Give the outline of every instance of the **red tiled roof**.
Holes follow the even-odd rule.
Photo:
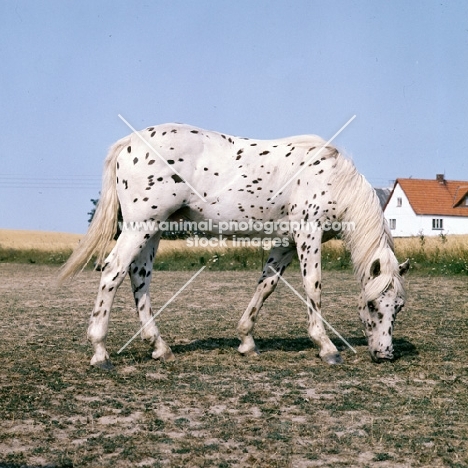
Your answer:
[[[468,217],[468,206],[465,205],[465,200],[468,193],[468,181],[452,181],[446,180],[440,181],[436,179],[432,180],[422,179],[397,179],[395,185],[399,184],[407,197],[412,208],[417,215],[433,215],[464,216]]]

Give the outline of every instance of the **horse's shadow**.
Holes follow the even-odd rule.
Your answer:
[[[258,348],[261,353],[273,351],[296,352],[309,350],[314,348],[313,342],[306,336],[293,338],[276,337],[266,338],[256,338],[255,341]],[[175,344],[170,346],[175,354],[183,354],[198,351],[203,351],[217,349],[223,349],[227,350],[236,349],[239,345],[240,341],[236,338],[209,337],[209,338],[200,339],[186,344]],[[397,338],[393,340],[395,352],[395,360],[420,355],[414,344],[404,338]],[[367,347],[367,340],[363,337],[352,337],[346,338],[349,344],[354,347]],[[331,339],[340,352],[349,349],[339,338]]]

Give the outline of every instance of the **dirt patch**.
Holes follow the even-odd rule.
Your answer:
[[[260,356],[249,360],[237,354],[236,324],[256,286],[256,272],[204,272],[157,319],[161,332],[174,351],[176,362],[164,363],[153,362],[146,344],[137,339],[119,355],[117,351],[139,328],[127,279],[119,291],[112,314],[108,346],[116,370],[106,373],[88,367],[92,352],[84,336],[99,279],[98,272],[87,271],[61,289],[55,289],[56,266],[0,264],[0,294],[2,298],[0,400],[0,466],[113,467],[143,466],[160,467],[185,466],[293,467],[338,466],[354,467],[467,466],[468,432],[466,417],[468,379],[466,337],[468,331],[466,278],[408,276],[408,304],[397,320],[395,346],[398,358],[394,363],[373,364],[369,358],[356,311],[357,288],[350,272],[325,272],[323,314],[357,350],[357,356],[331,334],[345,361],[342,366],[329,367],[321,362],[306,332],[306,314],[302,303],[282,283],[264,306],[255,334]],[[158,309],[192,276],[191,272],[155,272],[152,288],[153,308]],[[292,272],[285,278],[301,291],[299,274]]]

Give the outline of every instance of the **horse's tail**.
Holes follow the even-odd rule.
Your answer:
[[[129,137],[125,137],[114,144],[111,148],[105,160],[102,185],[101,195],[93,217],[92,221],[86,234],[82,239],[68,260],[61,268],[58,279],[59,285],[67,279],[77,274],[90,260],[94,254],[97,254],[97,265],[101,264],[105,257],[108,246],[113,239],[117,229],[119,202],[116,187],[117,158],[123,148],[129,144]]]

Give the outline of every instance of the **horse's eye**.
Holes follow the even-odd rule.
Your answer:
[[[367,306],[370,312],[375,312],[376,310],[376,309],[374,301],[369,301],[367,304]]]

